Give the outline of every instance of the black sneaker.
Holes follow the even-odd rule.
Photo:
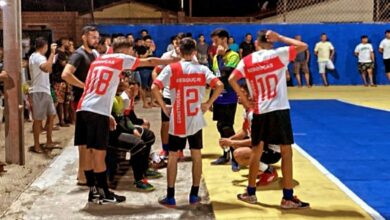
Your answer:
[[[230,162],[230,158],[229,156],[225,157],[226,156],[222,156],[220,157],[216,160],[211,162],[211,165],[222,165],[226,164]]]
[[[99,201],[100,194],[98,192],[96,188],[97,187],[91,187],[89,193],[88,198],[88,202],[98,203]]]
[[[116,195],[115,193],[108,191],[108,193],[104,193],[104,190],[100,189],[99,190],[100,193],[99,204],[114,203],[120,203],[125,201],[126,199],[126,197],[124,196]]]

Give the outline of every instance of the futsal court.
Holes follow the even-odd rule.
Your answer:
[[[293,161],[294,165],[294,178],[296,185],[295,191],[298,195],[311,203],[311,208],[306,210],[290,210],[284,211],[279,208],[279,204],[281,196],[280,164],[277,165],[279,169],[279,179],[268,186],[257,188],[259,203],[255,205],[248,205],[236,200],[236,194],[242,192],[246,188],[248,170],[244,169],[237,173],[232,172],[230,166],[210,166],[210,162],[220,153],[220,149],[211,146],[217,146],[216,139],[207,137],[218,137],[217,131],[211,126],[206,127],[205,135],[205,146],[203,152],[203,171],[205,181],[216,219],[365,219],[385,219],[390,218],[390,209],[388,205],[390,197],[390,175],[388,171],[390,167],[388,156],[390,152],[388,138],[390,134],[390,104],[388,96],[390,87],[386,86],[381,86],[374,88],[368,88],[353,86],[336,86],[327,88],[322,87],[304,88],[289,88],[289,94],[293,128],[295,141]],[[239,130],[242,120],[242,108],[240,107],[236,116],[235,128]],[[211,120],[211,114],[206,114],[209,125],[215,125]]]

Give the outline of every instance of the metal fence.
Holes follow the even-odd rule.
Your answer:
[[[347,22],[388,22],[390,19],[390,0],[277,0],[276,15],[263,19],[263,22],[274,23],[280,22],[293,23],[320,23]]]

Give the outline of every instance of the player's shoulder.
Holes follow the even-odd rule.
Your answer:
[[[163,54],[161,57],[162,59],[173,58],[171,57],[176,57],[177,55],[175,51],[176,50],[172,50],[164,53]]]

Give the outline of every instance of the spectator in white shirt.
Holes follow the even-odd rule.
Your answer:
[[[379,47],[379,52],[383,54],[383,58],[385,67],[385,71],[388,79],[390,82],[390,30],[386,30],[385,35],[385,39],[382,40]]]
[[[369,77],[369,85],[371,86],[375,86],[374,81],[373,83],[373,78],[374,60],[375,60],[373,47],[372,46],[369,42],[368,36],[364,35],[361,38],[361,43],[355,47],[355,54],[358,58],[358,66],[364,85],[364,86],[368,86],[367,79],[367,73]]]
[[[333,61],[335,50],[331,42],[328,41],[327,35],[324,32],[321,36],[321,41],[317,43],[314,50],[315,54],[318,58],[318,60],[319,72],[322,78],[324,86],[329,86],[326,75],[326,69],[333,70],[335,69],[332,59]]]
[[[30,94],[32,102],[33,122],[34,143],[33,152],[40,153],[44,152],[39,143],[39,138],[41,131],[42,121],[47,119],[47,137],[46,148],[50,148],[54,147],[54,143],[52,140],[52,134],[53,122],[56,115],[56,111],[53,100],[51,94],[49,75],[52,71],[53,62],[57,46],[56,44],[51,44],[50,51],[50,55],[48,59],[44,56],[48,50],[48,43],[44,38],[38,37],[36,40],[36,50],[30,57],[29,61],[29,65],[31,76],[31,80],[32,84],[30,90]]]

